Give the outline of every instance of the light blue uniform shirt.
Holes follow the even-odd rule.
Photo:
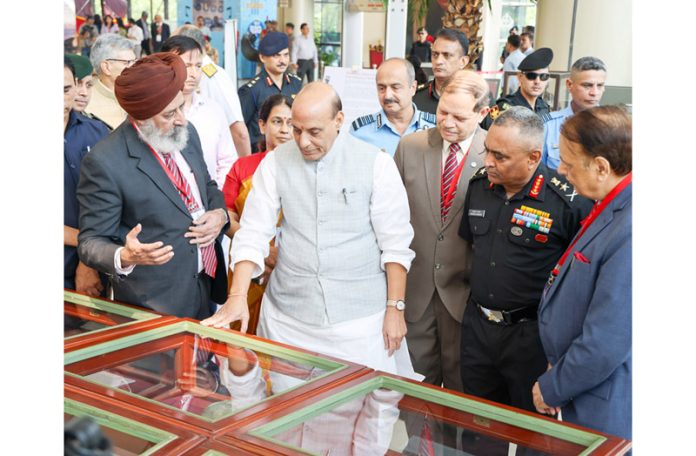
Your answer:
[[[544,132],[545,136],[542,157],[541,161],[548,167],[556,170],[560,164],[560,154],[559,150],[560,132],[561,127],[567,118],[574,114],[570,104],[567,107],[561,110],[549,113],[550,118],[544,123]]]
[[[398,133],[396,129],[389,121],[383,109],[377,113],[359,117],[353,121],[350,130],[351,135],[357,138],[374,145],[386,152],[393,157],[399,142],[402,136]],[[436,126],[436,117],[434,114],[417,110],[416,104],[412,104],[414,109],[414,114],[408,127],[404,132],[403,136],[419,130],[427,129]]]

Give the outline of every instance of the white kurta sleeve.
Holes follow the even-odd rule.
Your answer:
[[[409,247],[415,234],[410,223],[410,213],[407,194],[395,163],[391,157],[385,152],[379,152],[374,165],[373,190],[370,205],[370,214],[373,227],[381,252],[381,265],[384,270],[384,263],[393,262],[403,265],[408,271],[415,254]]]
[[[236,263],[246,260],[253,262],[256,266],[252,277],[259,277],[264,271],[264,259],[269,255],[269,243],[276,233],[276,226],[280,209],[280,198],[277,192],[275,177],[276,173],[276,160],[272,151],[261,162],[253,177],[252,188],[247,198],[240,222],[241,227],[234,237],[232,243],[230,264],[233,270]]]

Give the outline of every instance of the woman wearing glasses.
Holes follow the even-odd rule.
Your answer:
[[[545,121],[549,118],[550,106],[543,100],[542,96],[547,87],[550,76],[548,68],[553,58],[553,51],[549,48],[539,48],[519,63],[517,77],[520,86],[513,94],[501,97],[496,101],[496,105],[492,107],[489,113],[479,126],[487,130],[500,113],[513,106],[522,106],[531,109]]]

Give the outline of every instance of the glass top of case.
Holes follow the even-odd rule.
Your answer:
[[[202,419],[211,423],[228,417],[248,407],[346,368],[346,364],[236,333],[210,328],[188,320],[180,320],[170,324],[67,353],[64,358],[66,373],[114,389]]]
[[[80,417],[87,416],[99,425],[102,435],[108,439],[111,448],[108,454],[123,455],[147,455],[160,449],[168,443],[177,439],[177,435],[118,415],[65,397],[64,402],[64,420],[66,424]]]
[[[95,298],[66,290],[64,290],[64,338],[69,339],[87,333],[92,333],[117,326],[129,324],[139,321],[149,320],[162,317],[158,314],[126,306],[107,300]]]
[[[271,421],[251,431],[251,435],[304,454],[333,455],[363,454],[368,455],[400,454],[415,455],[509,455],[511,444],[516,446],[516,455],[573,455],[588,454],[608,439],[604,436],[569,427],[562,424],[516,412],[388,376],[377,376],[336,393],[327,398]]]

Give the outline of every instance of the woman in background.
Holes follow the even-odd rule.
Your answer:
[[[258,124],[263,137],[257,146],[258,152],[246,157],[239,158],[234,164],[227,175],[223,190],[226,204],[230,217],[230,227],[226,234],[232,239],[240,227],[239,221],[242,215],[246,199],[251,190],[253,174],[267,154],[281,144],[291,140],[291,112],[292,100],[286,96],[277,94],[267,98],[260,108]],[[248,293],[248,301],[250,316],[247,334],[255,334],[260,312],[260,306],[266,284],[274,266],[277,255],[277,249],[272,240],[269,256],[265,261],[266,265],[265,271],[258,282],[252,281]],[[231,271],[227,282],[231,285],[232,281]]]
[[[594,107],[578,113],[567,120],[561,128],[559,173],[565,175],[577,193],[596,201],[595,207],[582,223],[582,227],[554,269],[542,297],[539,309],[539,333],[549,364],[547,372],[540,376],[532,391],[535,406],[539,412],[554,415],[561,409],[563,420],[631,440],[632,398],[632,356],[631,327],[632,305],[632,121],[627,112],[618,106]]]
[[[117,23],[113,19],[112,15],[104,15],[104,22],[99,33],[103,34],[112,33],[119,34],[119,28]]]

